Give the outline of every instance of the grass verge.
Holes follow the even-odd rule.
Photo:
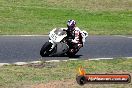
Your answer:
[[[72,85],[72,87],[70,88],[76,88],[76,87],[80,88],[80,87],[75,81],[75,77],[78,72],[78,67],[82,65],[86,69],[87,73],[128,73],[132,74],[132,59],[114,59],[112,60],[108,60],[90,61],[80,60],[76,61],[58,62],[51,62],[47,63],[43,62],[35,64],[30,64],[21,66],[17,66],[13,65],[5,66],[0,67],[0,88],[26,88],[28,87],[24,87],[27,86],[30,88],[32,87],[32,85],[40,84],[42,83],[44,88],[44,84],[45,86],[48,82],[50,84],[51,88],[53,88],[54,84],[53,86],[52,83],[57,82],[60,86],[60,83],[70,82],[69,83],[65,85]],[[109,85],[99,85],[99,87],[98,88],[106,87],[110,87],[109,86],[113,88],[114,87],[126,87],[131,88],[132,86],[132,84],[111,84]],[[89,84],[93,86],[93,87],[97,87],[97,85],[95,85]],[[87,85],[83,87],[85,88]],[[28,86],[29,84],[31,86]]]
[[[16,34],[48,34],[49,31],[56,27],[66,27],[66,21],[70,19],[73,19],[77,21],[77,24],[80,28],[85,30],[89,32],[89,34],[93,35],[131,35],[132,33],[132,6],[132,1],[130,0],[80,0],[64,0],[66,1],[60,0],[11,0],[1,0],[0,3],[0,33],[1,35]]]

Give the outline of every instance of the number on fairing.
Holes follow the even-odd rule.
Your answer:
[[[57,37],[55,33],[50,36],[55,40],[57,39]]]

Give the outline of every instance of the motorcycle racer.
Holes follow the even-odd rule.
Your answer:
[[[51,56],[55,56],[58,55],[56,56],[67,55],[69,57],[74,57],[76,53],[80,50],[80,48],[84,46],[85,40],[87,38],[88,34],[87,32],[83,30],[82,32],[76,25],[76,22],[73,20],[68,20],[67,24],[67,28],[55,28],[50,31],[49,36],[49,40],[46,42],[45,43],[42,47],[40,51],[40,55],[43,57]]]
[[[75,20],[68,20],[67,23],[67,37],[72,40],[71,41],[69,44],[70,50],[70,52],[77,52],[82,46],[83,48],[83,42],[84,44],[85,40],[83,36],[84,36],[84,34],[76,25],[76,24]]]

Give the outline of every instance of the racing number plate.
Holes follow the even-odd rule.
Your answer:
[[[56,34],[54,32],[51,36],[53,40],[56,40],[57,38]]]

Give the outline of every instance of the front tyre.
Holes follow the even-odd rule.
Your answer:
[[[50,50],[52,46],[52,43],[48,42],[46,42],[42,47],[40,51],[40,55],[43,57],[48,56],[52,53],[48,50]]]

